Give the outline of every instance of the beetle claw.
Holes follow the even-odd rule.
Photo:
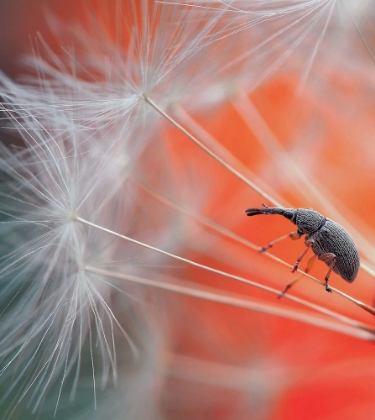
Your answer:
[[[332,289],[328,287],[330,286],[326,285],[326,292],[328,293],[332,293]]]
[[[294,283],[294,282],[287,284],[285,288],[277,295],[277,298],[280,299],[284,296]]]

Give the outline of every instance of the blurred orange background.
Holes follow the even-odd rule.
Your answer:
[[[170,325],[172,338],[166,349],[165,379],[158,391],[161,410],[166,419],[251,419],[304,420],[367,419],[375,415],[375,350],[374,343],[296,321],[202,300],[161,292],[171,309],[179,307]],[[369,81],[368,75],[375,72],[375,67],[358,37],[357,46],[363,59],[356,70],[318,56],[301,90],[298,73],[278,71],[247,95],[272,134],[309,181],[357,230],[353,235],[356,239],[362,237],[373,245],[375,237],[374,215],[375,197],[372,193],[375,173],[375,102],[373,78]],[[279,217],[246,218],[244,211],[247,207],[260,207],[264,199],[207,156],[166,121],[162,131],[179,183],[192,183],[190,194],[201,195],[200,213],[260,247],[293,230],[291,223]],[[334,218],[323,202],[313,196],[308,200],[296,186],[294,172],[263,146],[255,126],[252,130],[240,115],[235,100],[228,98],[228,103],[190,116],[282,198],[284,204],[294,207],[311,207],[328,217]],[[8,0],[0,3],[0,68],[12,77],[21,72],[20,57],[30,50],[30,40],[38,30],[57,52],[59,40],[52,36],[43,11],[51,11],[65,20],[86,22],[86,2]],[[188,218],[184,222],[189,233],[180,242],[179,254],[198,262],[253,280],[281,291],[293,277],[289,270],[255,251],[215,234]],[[207,286],[265,303],[300,311],[300,305],[237,282],[210,274],[196,268],[186,268],[182,277],[199,287]],[[375,317],[339,296],[326,294],[324,288],[309,280],[303,280],[291,289],[290,293],[361,322],[375,327]],[[355,282],[349,285],[333,273],[331,280],[332,286],[373,307],[375,297],[375,282],[372,276],[362,270]],[[292,265],[304,248],[303,241],[286,240],[270,251]],[[322,262],[316,262],[311,274],[322,280],[328,269]],[[370,265],[374,260],[360,242],[360,253]],[[154,187],[157,192],[169,188],[155,182]],[[114,1],[107,9],[109,17],[115,8]],[[107,7],[100,5],[97,11]]]

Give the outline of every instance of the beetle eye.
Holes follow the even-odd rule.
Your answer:
[[[293,220],[295,213],[294,211],[290,211],[286,210],[283,214],[284,217],[292,221],[293,221]]]

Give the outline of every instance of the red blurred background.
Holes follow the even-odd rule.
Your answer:
[[[367,419],[375,415],[375,349],[373,343],[295,321],[187,297],[178,299],[181,311],[174,319],[172,347],[166,349],[169,370],[159,392],[162,411],[167,419],[331,419]],[[303,88],[299,91],[299,79],[292,74],[277,73],[248,95],[265,123],[291,157],[304,170],[307,177],[322,193],[346,218],[356,225],[359,232],[373,244],[374,232],[373,218],[375,201],[373,193],[375,100],[366,76],[371,66],[359,65],[357,72],[335,65],[320,58]],[[187,163],[195,160],[204,163],[196,172],[211,185],[200,213],[260,246],[292,230],[289,222],[278,218],[262,217],[249,220],[244,214],[245,208],[260,206],[263,199],[206,156],[183,136],[165,123],[165,140],[175,160],[176,177],[188,183]],[[256,134],[244,122],[229,99],[226,105],[193,117],[226,148],[293,207],[312,207],[330,217],[324,205],[313,197],[308,203],[285,173],[289,168],[280,169],[265,150]],[[37,31],[58,51],[60,42],[51,35],[45,16],[52,12],[66,21],[83,19],[86,2],[70,1],[51,1],[3,0],[0,4],[0,68],[12,77],[21,72],[20,57],[30,51],[30,45]],[[189,258],[282,290],[291,277],[289,270],[264,256],[219,237],[211,241],[206,249],[197,249],[194,242],[199,241],[200,232],[186,240],[183,255]],[[373,316],[337,295],[326,295],[324,288],[304,279],[291,293],[375,327]],[[298,305],[241,284],[204,273],[196,268],[186,270],[186,278],[200,286],[209,286],[254,299],[298,310]],[[373,277],[361,270],[357,280],[350,286],[337,276],[332,277],[331,285],[372,306],[375,295],[375,283]],[[303,248],[302,242],[286,242],[272,252],[292,265]],[[320,280],[325,276],[326,266],[317,262],[312,273]],[[165,298],[173,308],[176,297],[166,292]],[[113,3],[107,13],[113,13]]]

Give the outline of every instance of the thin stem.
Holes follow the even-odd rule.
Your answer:
[[[185,214],[207,227],[226,237],[230,238],[255,251],[259,252],[260,247],[210,220],[190,210],[180,206],[168,199],[161,196],[150,189],[142,182],[133,179],[133,182],[136,182],[138,186],[160,201]],[[371,307],[336,289],[332,288],[335,292],[373,315],[375,315],[375,308]],[[293,266],[269,252],[264,252],[261,254],[288,268],[293,268]],[[316,282],[322,286],[326,284],[304,271],[296,270],[302,275]],[[372,274],[369,270],[372,270],[366,265],[361,262],[361,267]]]
[[[375,270],[371,268],[368,264],[362,261],[361,260],[361,265],[360,263],[361,268],[373,277],[375,277]]]
[[[322,185],[317,188],[308,179],[300,168],[284,149],[266,124],[264,120],[247,96],[241,95],[232,104],[247,125],[250,130],[256,134],[260,143],[274,161],[285,173],[304,196],[310,200],[312,195],[339,221],[349,227],[352,232],[355,232],[357,241],[361,243],[361,248],[368,257],[373,254],[374,248],[359,232],[341,213],[337,211],[337,206],[332,205],[326,198],[327,194],[321,193]],[[225,155],[227,163],[229,161],[237,167],[241,168],[242,173],[248,173],[254,178],[258,184],[263,183],[253,174],[211,135],[185,112],[180,106],[174,105],[174,112],[180,121],[187,125],[209,144],[219,150],[221,155]],[[375,270],[370,267],[366,262],[361,261],[361,268],[375,278]],[[279,197],[270,201],[279,206],[282,199]],[[183,129],[186,135],[193,136],[184,129]],[[277,196],[277,192],[272,192],[274,198]],[[259,127],[256,131],[254,126]],[[244,241],[241,237],[240,243]],[[352,220],[355,215],[351,215]],[[356,223],[360,222],[356,219]]]
[[[272,189],[260,178],[254,173],[238,159],[212,135],[208,132],[181,107],[177,104],[173,104],[173,115],[195,136],[201,139],[208,148],[209,146],[211,150],[222,157],[226,163],[238,169],[247,179],[251,179],[253,183],[257,185],[263,191],[267,190],[272,194],[273,202],[276,206],[280,202],[284,203],[283,207],[291,207],[293,206],[283,199],[276,191]]]
[[[374,64],[375,64],[375,55],[370,46],[366,40],[359,26],[353,16],[353,15],[345,1],[343,3],[358,34],[362,41]],[[367,272],[374,277],[375,277],[375,271],[366,264],[365,263],[361,263],[361,267]]]
[[[272,288],[244,278],[216,269],[176,255],[128,237],[95,224],[77,216],[75,220],[81,223],[125,240],[174,259],[215,274],[241,282],[274,294],[278,296],[281,293],[277,290]],[[360,328],[369,328],[349,318],[299,298],[286,294],[285,298],[294,301],[345,322]],[[375,315],[375,309],[367,306],[361,302],[356,300],[332,287],[331,290],[342,296],[374,315]],[[312,277],[312,279],[325,286],[326,284]]]
[[[255,191],[264,198],[271,203],[278,207],[283,207],[281,203],[279,203],[272,197],[259,187],[244,176],[238,171],[234,168],[203,144],[203,143],[190,133],[169,115],[163,111],[160,107],[147,96],[143,99],[151,106],[160,114],[175,126],[179,130],[217,162],[242,181],[249,187]]]
[[[120,273],[118,273],[90,266],[85,266],[85,271],[98,275],[129,281],[138,284],[155,288],[204,300],[233,306],[280,317],[305,323],[359,338],[372,341],[374,340],[375,328],[371,334],[367,327],[349,326],[323,318],[312,315],[306,312],[292,310],[280,307],[280,305],[273,305],[241,298],[241,297],[226,293],[225,294],[209,288],[199,289],[188,284],[179,281],[179,284],[168,282],[162,282],[146,278]]]
[[[350,215],[351,224],[337,209],[345,206],[343,205],[334,205],[326,198],[330,194],[324,191],[324,187],[318,184],[316,180],[313,183],[305,174],[298,164],[290,156],[285,150],[278,139],[273,133],[262,116],[253,104],[251,100],[245,95],[240,95],[233,103],[234,108],[241,117],[246,125],[255,135],[262,146],[269,156],[300,193],[309,201],[313,196],[336,221],[346,226],[353,234],[363,253],[370,259],[375,252],[375,249],[370,240],[366,239],[358,230],[355,226],[360,223],[355,215]],[[375,272],[365,263],[361,263],[362,268],[366,270],[370,275],[375,276]],[[368,227],[364,226],[363,230],[368,230]]]
[[[349,9],[348,5],[347,5],[346,1],[343,1],[343,4],[346,9],[351,20],[359,36],[371,58],[371,59],[375,65],[375,55],[370,46],[366,40],[359,26],[354,18],[352,13]]]
[[[258,193],[263,197],[276,206],[283,207],[280,203],[244,176],[216,154],[214,153],[170,116],[166,113],[153,101],[147,96],[143,97],[147,103],[151,106],[198,146],[225,168],[241,180],[248,186]],[[371,314],[375,316],[375,309],[355,299],[336,289],[330,288],[340,295],[344,297]],[[371,268],[367,265],[363,266],[369,274],[375,274]],[[308,274],[301,272],[306,276],[321,284],[324,284]],[[275,257],[274,260],[282,261]],[[285,265],[288,265],[284,262],[281,262]]]
[[[151,196],[160,202],[174,209],[180,213],[184,214],[193,219],[197,222],[206,227],[227,238],[233,239],[235,241],[255,251],[259,251],[259,246],[258,246],[227,229],[220,225],[192,210],[181,206],[176,203],[170,199],[156,192],[148,185],[143,181],[136,179],[133,177],[129,177],[136,186],[146,192]],[[267,254],[268,256],[273,257],[272,254]],[[287,263],[284,264],[288,265]]]

